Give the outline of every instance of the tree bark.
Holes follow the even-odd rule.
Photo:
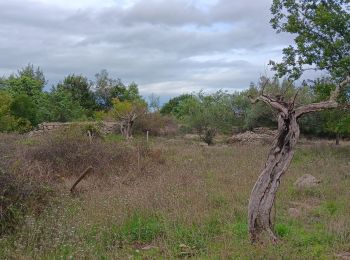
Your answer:
[[[272,209],[275,202],[276,195],[280,182],[281,178],[287,170],[292,160],[294,153],[294,149],[298,141],[300,134],[298,119],[302,116],[308,113],[330,109],[337,108],[339,104],[336,100],[339,93],[342,88],[350,83],[350,75],[345,80],[340,83],[332,93],[329,100],[317,103],[314,103],[295,108],[295,104],[296,94],[293,100],[288,103],[280,99],[275,99],[266,95],[262,91],[261,95],[254,99],[251,99],[252,103],[263,101],[278,111],[278,134],[273,143],[264,168],[253,188],[250,198],[248,208],[248,221],[250,238],[252,242],[256,242],[260,236],[264,232],[268,234],[272,242],[277,243],[277,238],[273,231],[273,226],[271,216]]]
[[[338,133],[336,133],[336,145],[339,145],[340,143],[340,134]]]
[[[287,115],[280,113],[278,117],[278,134],[270,150],[265,166],[253,188],[249,202],[248,211],[249,234],[252,242],[258,241],[261,232],[267,232],[273,242],[277,242],[277,238],[273,231],[271,216],[271,213],[275,200],[276,193],[280,183],[281,178],[288,168],[293,157],[294,152],[294,148],[299,138],[300,132],[299,127],[295,113],[290,113]]]

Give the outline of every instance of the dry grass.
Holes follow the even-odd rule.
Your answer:
[[[29,215],[24,226],[16,233],[0,239],[0,258],[86,258],[149,259],[187,257],[202,259],[321,259],[332,258],[335,253],[350,251],[350,159],[350,147],[337,148],[326,145],[303,145],[299,147],[292,164],[281,185],[276,206],[276,230],[282,241],[276,248],[268,244],[252,246],[247,239],[246,209],[250,191],[264,163],[268,149],[267,145],[241,145],[227,146],[218,144],[211,147],[201,147],[196,142],[177,139],[159,139],[153,139],[150,148],[144,145],[123,145],[119,142],[104,142],[98,143],[107,150],[94,158],[101,158],[95,161],[103,174],[98,177],[91,176],[82,182],[85,188],[78,194],[72,197],[67,191],[72,179],[68,173],[71,168],[65,168],[64,181],[59,186],[58,200],[39,217]],[[321,185],[314,189],[299,191],[293,186],[293,182],[306,172],[323,181]],[[119,145],[131,151],[124,164],[116,163],[113,156],[109,162],[105,157]],[[290,207],[299,208],[303,214],[295,220],[286,213]],[[54,159],[51,155],[39,156],[32,152],[31,156],[43,164]],[[30,151],[34,151],[44,144],[30,144]],[[79,157],[83,166],[89,157]],[[75,147],[80,151],[89,149]]]

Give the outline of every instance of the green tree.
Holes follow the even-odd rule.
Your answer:
[[[175,97],[171,99],[166,103],[163,105],[160,111],[161,114],[166,115],[172,115],[179,119],[186,115],[188,113],[182,109],[184,106],[183,103],[194,101],[196,100],[194,96],[191,94],[182,94],[182,95]]]
[[[135,121],[136,120],[141,116],[145,114],[147,110],[147,103],[140,99],[138,99],[131,101],[127,100],[121,101],[117,98],[114,98],[112,101],[113,104],[112,113],[116,120],[119,122],[120,126],[121,134],[126,138],[124,139],[128,139],[132,138],[132,133]]]
[[[15,118],[11,113],[11,105],[13,101],[13,100],[10,94],[3,90],[0,90],[0,132],[6,132],[10,131],[15,130],[17,123],[16,119]]]
[[[57,89],[63,90],[71,93],[71,95],[72,99],[78,103],[83,108],[88,112],[88,116],[91,116],[93,111],[96,107],[96,104],[93,92],[91,91],[92,85],[92,83],[85,77],[81,75],[76,75],[72,74],[67,76],[64,80],[57,85]]]
[[[202,92],[200,92],[192,98],[186,99],[180,103],[178,110],[180,113],[184,115],[183,120],[188,126],[195,129],[199,135],[201,140],[205,142],[209,145],[213,143],[213,140],[218,131],[225,133],[230,133],[234,125],[237,124],[237,120],[234,109],[234,100],[232,95],[222,91],[217,91],[216,93],[207,95]]]
[[[25,94],[19,94],[14,97],[10,107],[11,111],[11,114],[18,118],[21,118],[22,120],[26,120],[31,123],[29,124],[33,126],[34,126],[38,123],[37,120],[37,107],[33,99],[29,96]]]
[[[294,35],[295,46],[290,45],[283,50],[284,57],[282,63],[276,63],[272,62],[273,68],[280,76],[288,75],[293,78],[299,78],[305,69],[311,69],[324,70],[330,73],[332,79],[343,79],[350,74],[350,15],[349,0],[328,0],[330,1],[318,0],[311,1],[305,0],[274,0],[271,9],[273,16],[271,23],[273,27],[278,32],[286,32]]]
[[[49,96],[48,108],[49,114],[47,115],[50,121],[64,122],[73,121],[77,120],[84,119],[84,108],[72,97],[72,93],[62,88],[53,88]]]
[[[112,101],[114,98],[118,98],[120,100],[124,100],[124,96],[126,91],[126,87],[122,82],[120,79],[114,79],[110,77],[106,69],[101,71],[95,75],[96,79],[95,86],[96,90],[95,93],[97,102],[100,108],[104,109],[105,110],[109,110],[113,105]]]

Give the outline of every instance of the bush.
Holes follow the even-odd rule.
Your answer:
[[[174,135],[177,133],[178,129],[178,125],[172,116],[164,116],[159,113],[160,112],[156,112],[154,113],[150,113],[145,115],[135,122],[135,131],[139,132],[140,133],[148,131],[150,135],[157,136]]]
[[[51,177],[54,175],[65,176],[78,175],[91,164],[99,175],[111,172],[121,173],[126,172],[133,164],[133,150],[121,144],[117,146],[111,142],[107,143],[100,138],[95,137],[97,129],[92,132],[93,136],[91,143],[87,134],[87,130],[93,131],[91,127],[74,125],[66,129],[60,129],[51,133],[39,137],[35,140],[39,143],[32,147],[28,147],[25,154],[26,160],[34,164],[39,164],[43,171]]]
[[[13,231],[23,218],[24,214],[30,211],[37,212],[42,208],[46,201],[50,192],[44,185],[43,182],[33,181],[33,177],[16,176],[15,174],[6,172],[0,169],[0,236]]]

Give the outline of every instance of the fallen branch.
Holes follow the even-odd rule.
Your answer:
[[[75,182],[72,187],[71,186],[70,192],[73,192],[75,188],[88,173],[94,169],[92,168],[94,167],[90,166],[88,167],[87,167],[77,180]]]

